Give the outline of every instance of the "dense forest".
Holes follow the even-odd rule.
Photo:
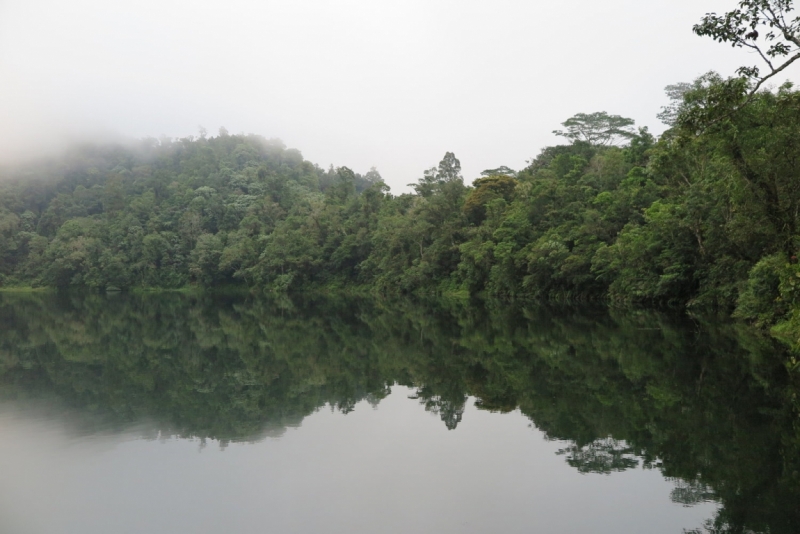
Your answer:
[[[82,287],[97,291],[239,285],[257,292],[280,292],[327,288],[357,288],[383,294],[479,294],[502,299],[599,299],[721,309],[758,324],[771,327],[794,344],[800,340],[800,93],[788,82],[775,90],[763,84],[800,57],[800,18],[791,19],[792,2],[744,0],[726,16],[707,15],[693,30],[699,35],[760,52],[771,70],[763,75],[757,67],[742,67],[734,78],[713,74],[666,88],[671,101],[659,116],[669,127],[658,139],[626,118],[601,112],[573,116],[557,131],[568,143],[545,148],[520,171],[502,167],[485,171],[467,186],[457,157],[449,152],[412,185],[413,192],[393,196],[375,169],[362,176],[345,167],[323,170],[280,142],[253,135],[231,135],[222,128],[216,137],[147,139],[131,145],[80,145],[59,157],[2,170],[0,181],[0,286]]]
[[[345,167],[325,170],[303,159],[300,152],[254,135],[230,135],[222,129],[217,137],[145,140],[134,146],[87,145],[73,148],[65,156],[5,171],[0,191],[0,284],[7,286],[83,287],[97,290],[241,284],[257,291],[289,291],[325,287],[359,287],[382,293],[468,293],[500,298],[608,299],[722,308],[762,324],[793,320],[796,333],[800,318],[792,314],[800,296],[800,228],[800,93],[788,85],[747,96],[749,86],[711,74],[678,87],[676,100],[662,114],[673,126],[656,140],[644,127],[635,132],[629,120],[603,113],[579,115],[564,123],[569,144],[546,148],[518,173],[504,167],[486,171],[469,186],[465,185],[458,160],[451,152],[413,184],[413,192],[393,196],[375,169],[362,176]],[[734,106],[744,98],[752,100],[739,110],[723,109],[721,102]]]
[[[232,298],[205,294],[83,295],[72,292],[59,295],[0,295],[0,323],[6,327],[0,339],[0,401],[12,401],[62,416],[80,434],[106,433],[149,421],[144,435],[192,437],[225,443],[276,436],[325,405],[348,414],[359,402],[380,403],[395,383],[412,387],[421,408],[435,414],[448,429],[456,429],[471,414],[464,409],[471,395],[479,409],[497,412],[519,410],[550,439],[565,441],[559,455],[581,473],[611,473],[642,467],[657,469],[676,483],[671,499],[686,506],[711,499],[722,505],[707,532],[748,532],[795,533],[800,519],[800,423],[800,374],[786,372],[784,349],[763,332],[739,323],[706,322],[675,312],[616,309],[583,304],[575,306],[488,302],[489,307],[450,298],[416,303],[410,299],[296,298]]]

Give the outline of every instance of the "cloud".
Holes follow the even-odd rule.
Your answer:
[[[746,59],[740,53],[693,36],[690,26],[719,1],[700,8],[694,0],[638,2],[618,0],[559,3],[406,0],[378,2],[368,0],[179,1],[5,0],[0,6],[0,125],[0,158],[9,159],[63,145],[65,139],[111,135],[180,137],[196,133],[199,124],[214,132],[222,125],[231,131],[279,137],[319,165],[347,165],[362,173],[374,164],[397,192],[451,150],[461,159],[467,179],[499,164],[519,168],[544,146],[557,142],[550,132],[573,113],[601,111],[628,116],[658,131],[657,111],[665,101],[662,90],[666,84],[690,80],[713,67],[727,74]]]

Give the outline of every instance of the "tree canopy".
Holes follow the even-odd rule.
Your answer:
[[[755,94],[747,107],[739,106],[750,88],[711,74],[672,88],[671,129],[657,140],[645,128],[633,133],[631,120],[596,113],[602,120],[569,120],[564,123],[574,130],[570,144],[545,148],[518,173],[502,165],[465,185],[459,159],[449,151],[413,185],[413,192],[393,196],[374,169],[363,176],[346,167],[324,170],[304,160],[299,152],[255,136],[232,135],[143,142],[137,146],[82,146],[60,159],[6,172],[0,196],[0,284],[86,288],[94,291],[241,285],[256,293],[300,291],[317,288],[356,288],[382,294],[470,294],[502,299],[597,299],[718,308],[768,327],[779,322],[783,338],[800,345],[798,321],[800,226],[800,93],[790,88]],[[618,130],[624,133],[625,145],[609,143]]]
[[[632,139],[635,135],[633,128],[635,120],[615,115],[610,115],[605,112],[579,113],[568,119],[562,125],[566,130],[554,130],[553,133],[573,141],[583,141],[595,145],[607,145],[612,144],[619,139]]]
[[[658,139],[628,118],[603,112],[581,113],[567,119],[556,133],[568,142],[544,148],[518,172],[502,165],[465,180],[458,157],[449,151],[410,185],[412,192],[393,195],[374,168],[362,175],[346,167],[322,169],[279,141],[219,131],[219,135],[142,141],[135,146],[82,145],[59,157],[0,172],[0,287],[41,286],[99,291],[239,285],[256,294],[342,288],[386,295],[460,294],[505,299],[589,299],[718,309],[768,328],[800,347],[800,92],[787,84],[772,92],[760,86],[796,59],[798,21],[790,0],[745,0],[725,15],[708,14],[694,31],[734,45],[759,51],[772,69],[766,76],[746,67],[738,77],[727,79],[714,72],[666,87],[670,102],[658,116],[670,126]]]

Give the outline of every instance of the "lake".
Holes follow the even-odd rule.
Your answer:
[[[784,348],[758,331],[718,318],[597,306],[357,299],[220,297],[180,295],[3,295],[0,305],[0,532],[12,534],[421,532],[426,533],[547,532],[638,533],[729,532],[797,533],[800,529],[800,377],[786,370]]]

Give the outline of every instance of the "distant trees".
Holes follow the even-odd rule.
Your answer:
[[[572,141],[584,141],[590,144],[603,146],[611,144],[620,139],[631,139],[636,135],[633,126],[635,122],[631,119],[622,117],[618,115],[610,115],[605,112],[579,113],[568,119],[562,125],[566,130],[553,130],[555,135],[564,137]]]
[[[425,171],[422,178],[415,184],[409,184],[418,194],[424,197],[430,196],[437,188],[446,183],[458,181],[463,181],[461,174],[461,165],[459,161],[452,152],[447,152],[437,167],[433,167]]]
[[[467,293],[503,298],[607,299],[720,307],[764,325],[791,320],[800,304],[796,272],[800,235],[800,93],[787,86],[774,93],[758,92],[748,98],[749,85],[710,73],[693,82],[669,87],[672,102],[661,116],[672,126],[658,141],[644,128],[635,131],[632,120],[604,113],[580,114],[564,121],[566,144],[546,148],[520,172],[503,166],[485,171],[469,186],[464,183],[459,159],[449,151],[413,185],[414,192],[393,196],[374,168],[363,176],[346,167],[320,169],[280,143],[252,136],[231,135],[155,143],[151,139],[138,148],[83,147],[50,167],[37,170],[40,180],[7,178],[0,186],[0,283],[4,285],[42,285],[89,288],[93,290],[242,284],[254,291],[293,291],[321,287],[363,287],[375,292],[400,294]]]

